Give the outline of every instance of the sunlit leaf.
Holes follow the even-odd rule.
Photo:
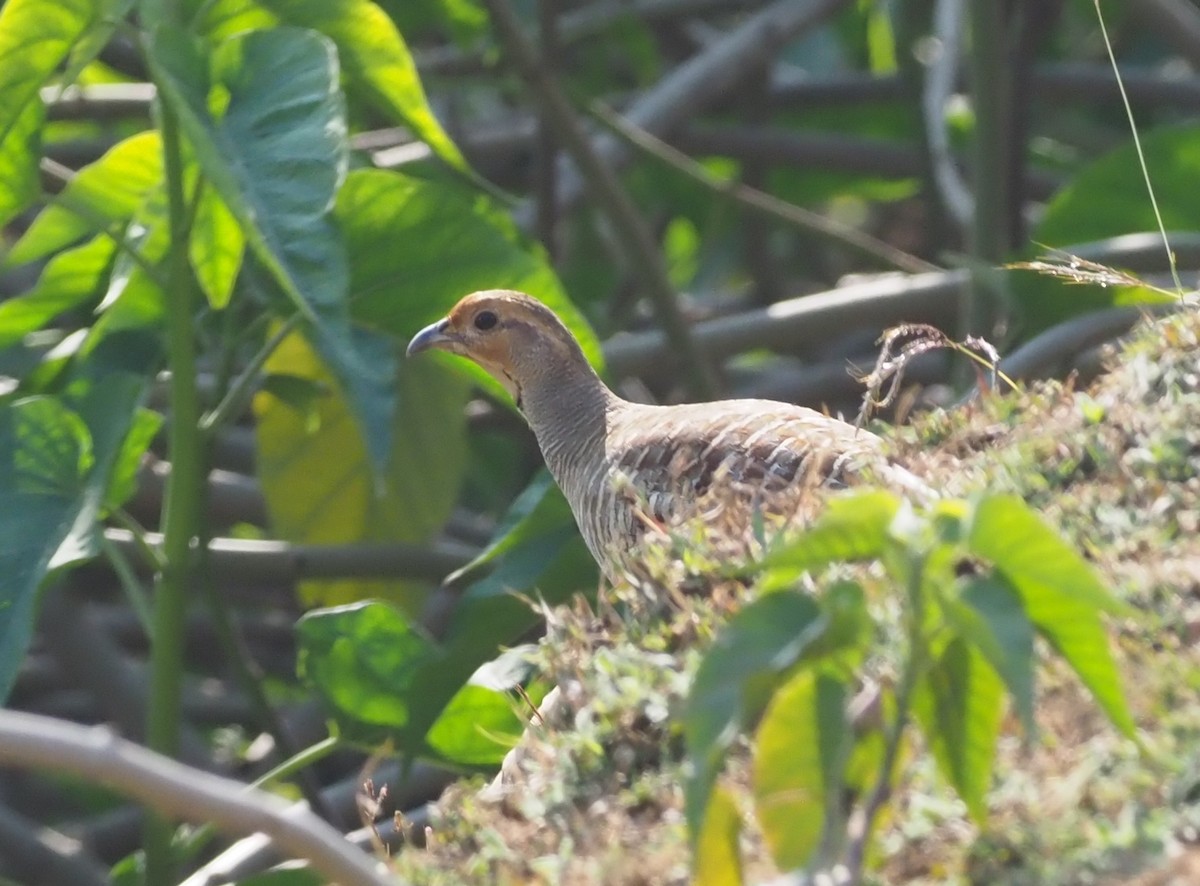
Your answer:
[[[835,562],[847,562],[877,557],[882,553],[887,542],[889,527],[900,509],[900,502],[892,493],[872,491],[831,498],[820,518],[797,536],[772,549],[756,567],[765,570],[764,587],[772,588],[790,584],[805,572],[821,569]]]
[[[221,310],[228,305],[241,264],[245,242],[241,227],[220,196],[211,188],[204,188],[201,193],[190,232],[189,257],[198,282],[210,306],[215,310]]]
[[[99,298],[113,260],[115,247],[107,237],[99,236],[83,245],[66,251],[56,256],[47,263],[33,289],[19,296],[0,302],[0,347],[6,347],[20,340],[27,334],[42,328],[62,313]]]
[[[317,689],[336,714],[337,719],[353,734],[354,723],[378,728],[381,735],[395,735],[410,743],[416,738],[410,730],[414,704],[421,704],[421,693],[416,691],[420,664],[441,658],[441,652],[429,639],[412,627],[402,613],[386,603],[375,601],[312,611],[301,617],[296,627],[299,644],[298,670],[301,676]]]
[[[287,23],[320,31],[336,42],[351,90],[361,90],[371,103],[398,122],[404,123],[448,164],[462,171],[468,171],[468,166],[458,149],[444,131],[429,107],[412,57],[402,36],[386,13],[369,0],[260,0],[264,5]]]
[[[783,670],[794,664],[804,651],[818,640],[829,623],[813,600],[798,594],[784,592],[765,595],[742,609],[727,623],[703,659],[694,678],[684,717],[684,735],[692,770],[686,789],[688,820],[694,835],[699,833],[709,794],[731,742],[761,712]]]
[[[1076,672],[1117,727],[1129,735],[1134,728],[1100,614],[1105,611],[1122,612],[1125,608],[1109,593],[1092,568],[1033,511],[1016,496],[988,496],[977,505],[968,541],[969,551],[992,562],[997,572],[1020,597],[1028,618]]]
[[[1026,614],[1021,600],[1006,583],[990,577],[972,579],[958,600],[947,601],[945,610],[947,618],[963,638],[981,653],[1002,678],[1013,697],[1017,712],[1027,733],[1032,736],[1037,728],[1034,718],[1034,628]]]
[[[508,288],[526,291],[552,308],[579,340],[592,365],[603,367],[599,342],[580,312],[567,298],[553,270],[538,247],[522,239],[511,224],[488,200],[455,183],[425,181],[398,173],[374,170],[359,170],[351,173],[338,196],[337,215],[351,261],[351,310],[358,321],[390,333],[405,341],[426,325],[442,317],[462,296],[477,289]],[[469,361],[452,360],[459,372],[468,369]],[[481,371],[475,378],[487,378]]]
[[[43,108],[40,100],[29,103],[10,128],[6,138],[0,142],[0,228],[33,202],[39,192],[38,169],[38,160],[40,144],[39,136],[43,117]]]
[[[743,879],[739,841],[742,827],[742,821],[733,796],[725,789],[718,787],[712,791],[704,817],[703,829],[696,840],[693,883],[697,886],[741,886]]]
[[[0,94],[5,98],[0,104],[0,145],[26,130],[30,123],[29,105],[40,102],[39,90],[64,60],[74,45],[92,26],[98,13],[98,3],[93,0],[62,0],[52,3],[41,0],[7,0],[0,9]]]
[[[148,131],[125,139],[107,151],[101,158],[86,166],[73,176],[61,195],[42,211],[14,246],[5,263],[16,264],[36,260],[73,244],[88,234],[98,233],[96,222],[114,223],[128,221],[141,206],[152,189],[160,186],[162,179],[162,157],[160,140],[156,131]],[[86,215],[72,211],[71,206],[84,207]]]
[[[753,777],[756,816],[777,866],[783,870],[797,869],[807,864],[819,846],[830,814],[841,818],[842,773],[853,742],[845,717],[846,692],[842,682],[813,671],[801,671],[780,688],[769,703],[755,737]]]
[[[310,384],[315,394],[310,406],[300,409],[270,393],[259,393],[255,400],[258,470],[276,534],[294,542],[334,544],[364,541],[421,541],[441,527],[455,503],[466,460],[465,421],[461,407],[465,399],[465,382],[439,367],[418,361],[404,363],[397,379],[399,406],[391,435],[392,444],[382,478],[372,468],[359,424],[354,421],[343,391],[305,340],[295,334],[284,341],[267,362],[267,372]],[[381,596],[413,607],[419,604],[418,588],[402,581],[348,579],[335,582],[306,582],[300,591],[307,603],[339,603]]]
[[[461,765],[498,765],[517,742],[527,723],[517,715],[514,698],[502,691],[468,683],[455,694],[426,735],[426,742],[432,751],[445,760]]]
[[[990,783],[1000,725],[1003,714],[1003,683],[981,654],[961,638],[951,641],[917,686],[913,701],[918,720],[940,769],[964,801],[973,818],[981,824],[987,816],[986,796]]]

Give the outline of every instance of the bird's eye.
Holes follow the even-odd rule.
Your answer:
[[[496,326],[498,321],[497,315],[493,312],[484,310],[475,315],[474,320],[474,325],[478,330],[485,331],[489,330]]]

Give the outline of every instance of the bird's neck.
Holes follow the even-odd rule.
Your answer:
[[[556,368],[538,374],[521,388],[521,408],[536,437],[548,469],[570,498],[570,490],[587,481],[583,475],[591,471],[604,456],[606,432],[610,410],[621,402],[588,366]]]

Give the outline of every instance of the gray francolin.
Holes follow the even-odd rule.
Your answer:
[[[630,403],[612,392],[589,365],[577,341],[552,311],[534,298],[519,292],[497,290],[474,293],[463,298],[445,318],[420,331],[407,347],[408,356],[436,347],[471,359],[493,375],[512,395],[534,433],[549,470],[564,493],[587,546],[606,574],[615,580],[645,535],[689,520],[735,528],[743,539],[732,547],[750,550],[755,514],[787,520],[805,511],[814,486],[848,484],[865,469],[886,483],[920,487],[920,480],[886,461],[877,436],[814,410],[780,402],[747,399],[665,406]]]

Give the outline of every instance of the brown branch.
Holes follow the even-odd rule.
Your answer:
[[[913,273],[919,273],[940,270],[937,266],[909,254],[852,227],[790,203],[741,182],[719,180],[710,175],[701,164],[642,129],[634,126],[601,104],[593,103],[592,108],[600,119],[640,149],[665,162],[717,194],[729,198],[760,216],[784,222],[890,266]]]
[[[191,768],[117,737],[107,728],[88,728],[26,713],[0,710],[0,760],[6,764],[38,768],[81,777],[136,799],[163,815],[199,823],[210,823],[229,834],[264,832],[292,856],[307,858],[325,876],[346,886],[380,886],[399,883],[380,864],[349,844],[342,835],[304,809],[298,809],[275,796],[235,781]]]
[[[276,582],[287,583],[310,579],[360,578],[391,579],[409,578],[436,581],[470,561],[478,551],[474,547],[449,541],[420,544],[390,542],[337,545],[298,545],[280,541],[215,538],[209,546],[209,556],[214,580],[219,582],[237,578],[241,582]],[[106,537],[142,568],[150,568],[132,534],[126,530],[109,528],[105,531]],[[153,546],[161,543],[161,534],[147,532],[147,542]]]
[[[695,346],[667,275],[661,255],[640,214],[612,169],[592,146],[588,136],[570,104],[554,80],[542,66],[507,0],[484,0],[507,55],[537,99],[546,120],[551,123],[564,149],[568,152],[583,174],[583,186],[608,217],[614,238],[620,243],[623,255],[647,291],[659,320],[684,367],[690,392],[699,399],[710,398],[717,389],[716,378],[711,366]]]

